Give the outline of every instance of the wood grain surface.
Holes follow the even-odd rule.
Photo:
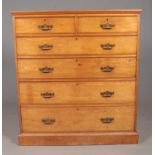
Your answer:
[[[138,135],[136,131],[137,104],[138,84],[139,41],[140,25],[139,20],[142,9],[135,9],[127,10],[121,9],[119,10],[80,10],[26,11],[16,11],[12,12],[13,18],[15,46],[15,54],[17,83],[19,103],[19,116],[20,124],[19,145],[56,145],[93,144],[113,144],[138,143]],[[104,67],[113,68],[108,72],[103,71]]]
[[[72,55],[85,54],[89,55],[96,54],[102,55],[100,54],[108,55],[119,54],[136,54],[137,41],[137,37],[135,36],[111,36],[107,37],[58,37],[49,37],[26,38],[17,38],[17,54],[20,55],[29,55],[33,56],[42,55],[66,55],[64,56]],[[42,45],[43,45],[47,44],[45,45],[51,45],[52,47],[51,48],[47,50],[43,50],[38,47]],[[113,48],[108,50],[103,48],[102,45],[107,45],[105,44],[115,45],[112,47]]]
[[[133,104],[135,101],[135,82],[133,81],[126,81],[128,82],[122,81],[118,81],[120,82],[20,82],[19,86],[20,92],[20,103],[23,104],[53,104],[93,104],[99,104],[106,103],[107,105],[111,103],[116,103],[114,104],[121,103],[123,104],[128,103]],[[103,97],[100,92],[107,92],[105,91],[113,92],[113,95],[110,97]],[[42,93],[46,93],[46,92],[50,93],[54,93],[54,96],[50,98],[45,98],[40,94]]]
[[[133,131],[134,113],[135,112],[134,107],[108,107],[100,108],[102,107],[94,108],[96,107],[92,108],[90,107],[84,108],[51,108],[42,107],[40,108],[21,108],[22,122],[23,128],[23,132],[75,132],[104,131]],[[42,120],[45,119],[54,119],[55,121],[54,123],[50,124],[45,124]],[[103,119],[106,118],[113,118],[113,121],[110,123],[104,123],[99,119]]]

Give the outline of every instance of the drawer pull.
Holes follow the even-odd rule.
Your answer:
[[[113,93],[115,92],[106,91],[105,92],[101,92],[100,95],[103,97],[110,97],[115,94]]]
[[[106,66],[104,67],[100,67],[101,71],[104,72],[112,72],[114,68],[115,67]]]
[[[44,25],[40,25],[37,27],[43,31],[47,31],[52,29],[53,27],[53,25],[43,24]]]
[[[45,73],[50,73],[55,69],[50,67],[44,66],[46,67],[40,68],[39,67],[40,72]]]
[[[112,47],[115,47],[115,44],[112,44],[109,43],[105,44],[101,44],[101,48],[106,50],[110,50],[114,48]]]
[[[103,123],[112,123],[114,120],[115,119],[111,117],[108,117],[104,118],[100,118],[100,121]]]
[[[54,47],[52,46],[54,45],[45,44],[37,46],[42,50],[49,50]]]
[[[55,123],[55,119],[51,118],[43,118],[42,121],[45,125],[51,125]]]
[[[112,29],[115,25],[114,24],[106,23],[107,24],[102,24],[99,26],[103,29],[108,29],[106,30]]]
[[[42,97],[48,99],[46,98],[50,98],[54,97],[54,93],[52,92],[53,93],[49,92],[43,92],[45,93],[41,93],[41,95]]]

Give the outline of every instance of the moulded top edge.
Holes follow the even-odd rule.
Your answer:
[[[34,10],[29,11],[27,10],[17,11],[13,11],[10,13],[14,16],[19,15],[46,15],[61,14],[140,14],[142,11],[142,9],[116,9],[112,10]]]

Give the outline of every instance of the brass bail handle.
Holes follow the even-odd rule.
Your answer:
[[[105,92],[101,92],[100,95],[103,97],[111,97],[115,94],[114,93],[113,91],[103,91]]]
[[[115,24],[107,23],[103,24],[100,24],[100,27],[103,29],[109,30],[113,28],[114,26],[115,28]]]
[[[39,25],[38,28],[43,31],[48,31],[52,29],[53,27],[53,25],[45,24],[41,24],[43,25]]]
[[[40,95],[44,98],[46,99],[54,97],[55,93],[54,95],[54,92],[42,92]]]
[[[39,71],[43,73],[49,73],[53,72],[54,68],[53,67],[49,67],[45,66],[46,67],[39,68]]]
[[[49,50],[54,47],[53,46],[52,44],[41,44],[43,45],[39,45],[38,48],[40,48],[42,50]]]
[[[104,67],[100,67],[101,71],[104,72],[112,72],[114,69],[115,68],[110,66],[106,66]]]
[[[106,124],[111,123],[115,120],[114,119],[113,117],[107,117],[103,118],[100,118],[100,121],[104,124],[105,123]]]
[[[44,118],[41,120],[43,124],[44,123],[46,125],[51,125],[55,123],[57,121],[53,118]]]
[[[115,44],[105,43],[107,44],[101,44],[101,48],[107,50],[112,50],[113,48],[114,46],[115,48]]]

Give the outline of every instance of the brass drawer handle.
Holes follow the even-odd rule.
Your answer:
[[[40,94],[42,97],[47,99],[50,98],[54,97],[55,94],[52,92],[44,92]]]
[[[99,26],[103,29],[107,29],[108,30],[112,29],[115,25],[114,24],[106,23],[107,24],[102,24]]]
[[[100,121],[103,123],[112,123],[114,120],[114,118],[110,117],[106,117],[104,118],[100,118]]]
[[[101,71],[104,72],[112,72],[114,69],[114,67],[106,66],[104,67],[100,67]]]
[[[49,50],[54,47],[52,46],[54,45],[45,44],[37,46],[42,50]]]
[[[45,73],[50,73],[55,69],[50,67],[44,66],[46,67],[40,68],[39,67],[40,72]]]
[[[40,25],[37,27],[43,31],[47,31],[52,29],[53,27],[53,25],[43,24],[44,25]]]
[[[99,94],[103,97],[112,97],[113,94],[114,96],[114,92],[108,91],[104,91],[106,92],[102,92]]]
[[[107,50],[112,50],[113,48],[114,46],[115,48],[115,44],[112,44],[109,43],[105,44],[101,44],[101,48]]]
[[[51,125],[55,123],[55,119],[51,118],[44,118],[41,120],[43,124],[44,123],[46,125]]]

